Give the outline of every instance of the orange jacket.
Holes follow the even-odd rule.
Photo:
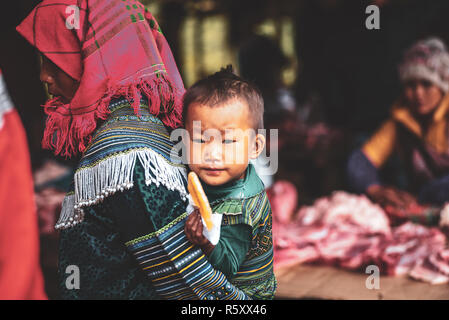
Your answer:
[[[439,153],[446,153],[449,148],[449,142],[447,138],[447,130],[449,123],[447,114],[449,113],[449,93],[443,99],[433,116],[433,120],[428,130],[424,132],[419,123],[413,116],[407,107],[395,105],[392,110],[392,115],[390,119],[386,120],[371,138],[366,142],[362,148],[364,154],[376,168],[381,167],[393,152],[401,141],[398,141],[397,128],[398,123],[402,123],[409,130]]]

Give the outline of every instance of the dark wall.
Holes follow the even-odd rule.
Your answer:
[[[39,79],[39,62],[34,48],[27,42],[16,32],[15,28],[40,1],[30,0],[16,0],[2,3],[2,8],[0,11],[0,39],[2,43],[0,53],[0,64],[7,87],[9,93],[26,129],[33,168],[35,168],[40,165],[44,155],[48,152],[43,151],[41,147],[41,141],[43,134],[44,123],[45,119],[43,110],[40,106],[45,102],[45,93],[42,85]]]
[[[447,19],[449,12],[449,1],[444,0],[426,1],[415,0],[403,1],[388,1],[380,9],[380,30],[368,30],[365,26],[365,20],[368,16],[364,10],[372,1],[313,1],[304,1],[296,15],[296,41],[298,57],[302,67],[296,88],[299,101],[305,101],[313,93],[318,94],[322,100],[327,120],[331,123],[358,131],[369,131],[375,129],[387,115],[393,101],[399,96],[401,89],[397,73],[397,66],[405,49],[418,39],[432,35],[439,36],[449,44],[449,24]]]

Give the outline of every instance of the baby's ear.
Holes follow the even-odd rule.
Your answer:
[[[265,136],[262,134],[258,133],[253,139],[249,154],[249,158],[251,159],[255,159],[259,157],[259,156],[262,152],[265,146],[266,142]]]

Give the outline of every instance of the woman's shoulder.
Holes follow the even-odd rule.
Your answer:
[[[129,106],[124,103],[120,105],[112,105],[111,113],[107,120],[99,127],[87,149],[84,153],[76,170],[74,178],[75,184],[76,204],[82,207],[97,203],[103,199],[119,191],[123,192],[134,186],[136,168],[142,169],[144,183],[148,185],[153,184],[157,186],[162,185],[172,191],[177,190],[183,199],[187,197],[186,188],[186,169],[179,159],[171,154],[173,144],[170,140],[167,130],[161,121],[147,112],[144,106],[137,116]]]
[[[111,113],[103,124],[98,128],[93,136],[91,141],[83,155],[78,168],[90,166],[110,157],[131,152],[134,150],[141,150],[145,149],[152,150],[173,163],[181,162],[171,154],[174,144],[171,140],[167,129],[159,118],[150,114],[143,102],[138,114],[135,114],[134,111],[126,100],[120,100],[111,104],[110,109]]]

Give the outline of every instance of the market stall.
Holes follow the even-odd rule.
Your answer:
[[[449,254],[446,224],[447,208],[438,210],[423,207],[419,215],[417,210],[406,210],[407,216],[392,214],[372,202],[365,196],[338,191],[316,200],[311,206],[302,206],[297,210],[296,191],[286,182],[276,183],[269,191],[273,212],[274,265],[278,281],[277,298],[364,299],[449,299]],[[372,277],[377,277],[377,285],[371,285]]]

